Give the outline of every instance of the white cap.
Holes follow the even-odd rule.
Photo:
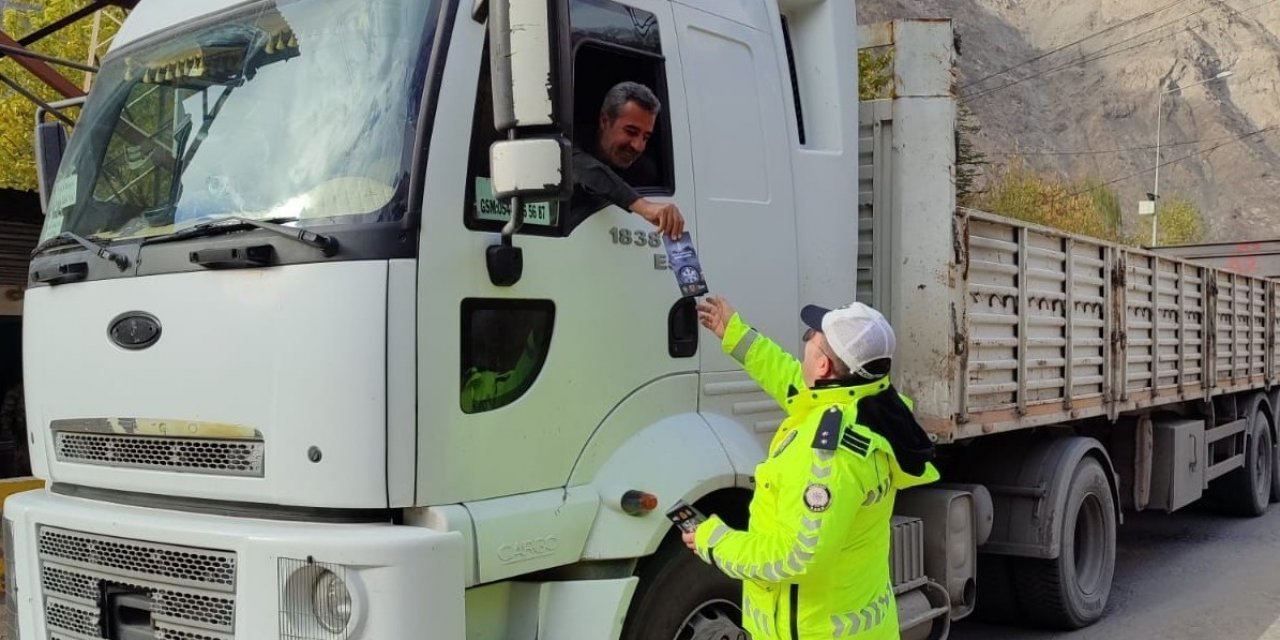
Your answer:
[[[883,315],[871,307],[859,302],[854,302],[846,306],[832,310],[810,305],[805,307],[801,313],[802,320],[810,327],[821,331],[834,354],[846,364],[852,372],[867,378],[876,378],[864,369],[867,364],[877,360],[893,357],[896,341],[893,329]]]

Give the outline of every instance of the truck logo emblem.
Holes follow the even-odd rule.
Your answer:
[[[511,564],[553,554],[559,546],[560,542],[556,536],[551,535],[501,545],[497,551],[498,558],[504,564]]]
[[[138,350],[146,348],[157,342],[161,334],[161,325],[156,318],[148,314],[140,312],[128,312],[114,318],[109,325],[108,335],[112,342],[122,348],[130,350]]]

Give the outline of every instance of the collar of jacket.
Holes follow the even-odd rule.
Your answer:
[[[800,390],[791,389],[786,401],[786,407],[790,413],[801,413],[816,407],[824,407],[836,404],[842,405],[853,404],[862,398],[877,394],[889,388],[891,384],[889,376],[885,376],[873,382],[859,385],[839,386]]]

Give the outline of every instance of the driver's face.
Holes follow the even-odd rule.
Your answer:
[[[610,119],[607,114],[602,114],[600,120],[599,149],[607,162],[617,168],[625,169],[631,166],[644,151],[656,125],[656,114],[647,110],[633,100],[622,105],[617,117]]]

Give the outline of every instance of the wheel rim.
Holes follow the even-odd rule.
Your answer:
[[[1090,595],[1099,591],[1104,573],[1105,557],[1105,530],[1103,508],[1100,499],[1095,494],[1087,494],[1082,501],[1076,521],[1074,545],[1073,544],[1077,586],[1082,592]]]
[[[1269,434],[1262,430],[1254,440],[1254,449],[1253,456],[1254,460],[1253,471],[1255,479],[1254,488],[1256,496],[1263,505],[1269,502],[1272,469],[1271,464]]]
[[[740,607],[735,603],[721,599],[706,601],[696,608],[684,621],[677,630],[673,640],[745,640],[746,637],[738,622],[741,617]]]

